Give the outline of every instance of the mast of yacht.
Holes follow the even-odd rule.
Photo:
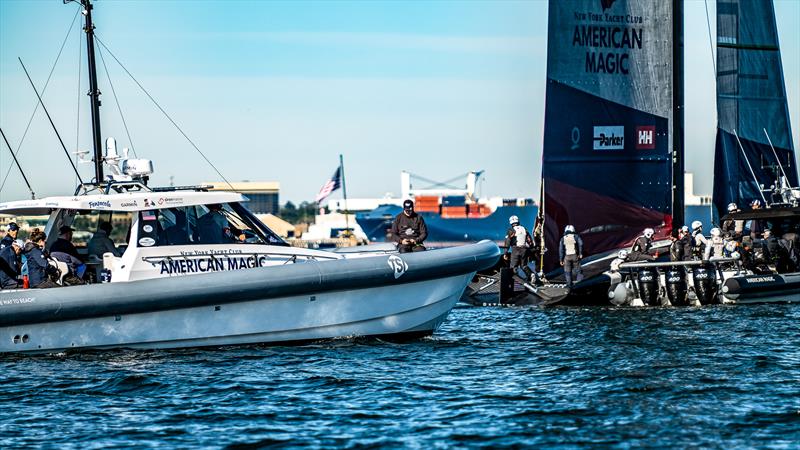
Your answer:
[[[86,34],[88,71],[89,77],[89,94],[91,106],[92,130],[94,152],[95,178],[95,182],[98,186],[104,182],[103,168],[103,161],[100,116],[99,108],[101,104],[100,97],[101,93],[98,88],[95,58],[95,44],[94,27],[92,19],[92,12],[93,6],[90,0],[78,0],[84,9],[82,13],[85,17],[85,23],[84,30]]]
[[[685,218],[684,141],[684,11],[683,0],[673,0],[673,62],[673,118],[672,181],[672,224],[674,229],[684,225]]]

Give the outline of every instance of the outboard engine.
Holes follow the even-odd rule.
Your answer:
[[[693,282],[696,295],[702,306],[705,305],[717,303],[716,298],[717,288],[716,279],[716,275],[714,267],[709,265],[693,268]]]
[[[654,268],[643,268],[638,271],[637,277],[639,292],[641,298],[645,304],[652,306],[660,306],[659,294],[658,271]]]
[[[666,290],[670,303],[674,306],[688,306],[686,271],[679,267],[672,267],[666,272],[665,277]]]

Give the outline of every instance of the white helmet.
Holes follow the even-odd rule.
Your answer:
[[[647,238],[652,238],[655,232],[654,231],[652,228],[647,228],[643,231],[643,235]]]
[[[689,227],[685,226],[682,226],[680,229],[681,232],[688,233],[689,231]]]
[[[509,217],[509,224],[514,225],[512,224],[519,223],[519,219],[518,216],[514,215],[513,215]]]
[[[738,209],[736,203],[729,203],[727,207],[727,211],[730,212],[732,212]]]
[[[720,229],[715,227],[716,228],[712,228],[710,232],[712,237],[717,237],[721,236],[721,231]]]
[[[618,252],[618,258],[621,259],[626,259],[628,256],[628,250],[624,249],[623,249]]]
[[[574,233],[575,231],[575,229],[573,225],[567,225],[564,230],[565,233]]]
[[[691,226],[692,230],[696,230],[702,228],[702,226],[703,226],[701,221],[696,220],[691,223]]]
[[[760,200],[756,199],[751,202],[751,207],[755,209],[760,208],[761,204]]]

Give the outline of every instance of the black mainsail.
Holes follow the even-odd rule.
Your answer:
[[[682,76],[682,6],[680,0],[578,0],[570,1],[550,0],[549,8],[546,103],[542,177],[544,185],[545,239],[549,251],[546,266],[555,267],[559,239],[566,224],[572,224],[584,240],[585,256],[625,246],[647,227],[655,228],[658,236],[665,237],[674,225],[683,223]]]
[[[713,202],[718,218],[725,214],[727,205],[732,202],[741,207],[755,200],[770,202],[769,196],[762,191],[762,187],[767,189],[781,179],[793,187],[798,187],[798,180],[774,10],[772,0],[717,0],[717,102],[718,124],[715,153]]]

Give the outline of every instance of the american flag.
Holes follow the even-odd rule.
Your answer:
[[[316,202],[319,203],[329,196],[332,192],[341,187],[341,166],[336,169],[334,174],[331,179],[326,182],[322,187],[316,197]]]

